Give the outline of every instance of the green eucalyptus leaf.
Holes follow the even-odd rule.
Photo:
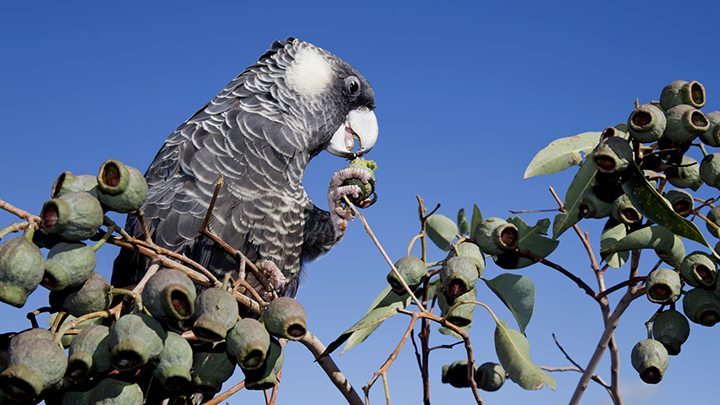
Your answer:
[[[587,155],[592,151],[599,142],[601,132],[586,132],[575,136],[558,139],[552,142],[535,156],[527,168],[524,175],[524,179],[535,176],[545,174],[550,174],[562,171],[574,165],[581,165],[582,161],[582,157],[581,152]]]
[[[508,308],[516,319],[521,333],[524,333],[527,326],[533,314],[535,298],[535,288],[531,280],[524,276],[504,273],[491,280],[483,279],[488,286],[501,300]]]
[[[665,257],[661,257],[663,261],[678,269],[685,256],[685,249],[683,244],[679,237],[666,228],[655,224],[654,226],[644,227],[629,234],[608,247],[604,247],[600,252],[601,256],[611,254],[617,252],[625,252],[637,249],[652,249],[664,253]]]
[[[494,334],[495,340],[495,346],[498,358],[501,364],[507,373],[510,379],[524,389],[529,390],[536,390],[540,389],[547,384],[552,390],[556,389],[556,380],[532,361],[529,354],[529,343],[526,337],[521,333],[507,327],[507,322],[498,321]]]
[[[627,229],[626,225],[610,217],[607,222],[602,232],[600,241],[601,249],[607,249],[616,244],[620,240],[624,238],[627,234]],[[617,269],[627,262],[629,255],[629,251],[617,252],[603,255],[601,250],[601,256],[610,267]]]
[[[617,130],[627,133],[628,131],[628,126],[626,122],[622,122],[624,123],[620,123],[614,126]]]
[[[347,341],[343,353],[363,341],[378,328],[383,321],[397,314],[397,309],[406,307],[409,303],[411,298],[408,294],[401,296],[392,291],[389,285],[376,298],[363,318],[333,341],[319,357],[321,358],[330,354]]]
[[[470,231],[471,233],[469,238],[474,239],[474,234],[475,230],[480,222],[482,222],[482,216],[479,208],[475,203],[473,207],[473,212],[471,220]]]
[[[650,185],[637,165],[633,163],[632,168],[633,172],[629,179],[623,184],[623,188],[635,208],[646,218],[651,221],[668,229],[676,235],[695,241],[708,247],[712,250],[713,248],[706,240],[695,224],[674,212],[674,211],[660,195],[655,188]],[[720,259],[720,255],[713,251],[716,258]]]
[[[427,219],[426,226],[427,234],[432,241],[441,249],[444,251],[449,251],[452,242],[455,238],[459,231],[457,226],[454,221],[443,215],[439,214],[434,214]]]
[[[524,222],[520,217],[511,217],[506,222],[511,223],[517,227],[519,239],[518,244],[518,249],[526,249],[543,258],[548,256],[557,248],[559,241],[545,237],[548,231],[550,223],[549,219],[540,219],[535,226],[531,227]],[[536,262],[526,257],[515,251],[509,251],[494,257],[496,264],[502,268],[507,269],[517,269],[529,266]]]
[[[553,239],[557,239],[564,232],[575,224],[582,218],[580,214],[579,207],[585,192],[595,184],[595,177],[597,170],[595,166],[592,162],[592,153],[590,153],[576,175],[568,188],[563,205],[566,212],[558,214],[555,218],[553,228]]]

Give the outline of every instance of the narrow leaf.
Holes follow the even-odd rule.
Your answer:
[[[549,228],[550,223],[549,219],[540,219],[535,226],[531,227],[524,222],[520,217],[513,217],[506,220],[517,227],[519,236],[518,249],[527,249],[539,256],[544,258],[551,254],[558,246],[559,241],[545,237]],[[509,251],[495,257],[495,263],[502,268],[507,269],[517,269],[529,266],[536,262],[514,251]]]
[[[524,333],[527,326],[533,314],[535,298],[535,288],[531,280],[523,275],[507,274],[502,274],[491,280],[484,280],[488,286],[501,300],[508,308],[516,319],[521,333]]]
[[[629,234],[608,247],[601,250],[601,256],[617,252],[625,252],[637,249],[653,249],[657,252],[662,252],[661,259],[672,266],[678,268],[682,262],[685,256],[685,249],[683,244],[679,237],[666,228],[658,225],[642,228]]]
[[[579,211],[579,206],[585,191],[595,185],[595,177],[597,170],[592,162],[592,154],[589,154],[568,188],[563,205],[566,212],[558,214],[555,218],[553,228],[553,239],[557,239],[564,232],[575,224],[582,218]]]
[[[574,165],[581,165],[582,161],[582,157],[581,152],[587,154],[591,152],[599,142],[601,132],[586,132],[575,136],[558,139],[552,142],[535,156],[527,168],[524,175],[524,179],[535,176],[545,174],[550,174],[562,171]]]
[[[480,210],[476,204],[474,204],[473,208],[473,212],[471,220],[470,233],[470,238],[474,240],[474,233],[476,228],[482,221],[482,216]]]
[[[602,232],[600,241],[601,249],[605,249],[609,248],[625,237],[627,233],[626,225],[618,221],[611,217],[608,220]],[[601,250],[601,256],[607,263],[611,267],[616,269],[622,266],[628,259],[629,255],[628,251],[605,254],[604,255]]]
[[[426,227],[428,236],[438,247],[444,251],[449,251],[452,240],[454,240],[459,231],[457,226],[454,221],[445,216],[438,214],[434,214],[427,219]]]
[[[529,353],[529,342],[523,334],[507,327],[507,322],[497,322],[497,326],[494,334],[495,340],[495,346],[498,358],[510,379],[524,389],[529,390],[536,390],[540,389],[547,384],[552,390],[556,390],[556,382],[554,378],[535,364],[531,359]]]

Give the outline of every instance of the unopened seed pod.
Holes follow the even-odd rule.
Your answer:
[[[306,312],[300,303],[293,298],[287,297],[279,297],[270,303],[267,308],[263,311],[262,317],[262,321],[269,333],[278,337],[296,341],[301,340],[307,332],[306,323]]]
[[[88,175],[82,175],[74,176],[70,171],[65,171],[57,178],[53,185],[51,192],[51,197],[56,198],[68,192],[87,192],[97,199],[97,181],[96,176]]]
[[[710,128],[710,122],[701,111],[689,105],[684,104],[680,104],[665,111],[666,118],[667,122],[665,131],[663,136],[673,142],[680,143],[688,143],[693,141],[699,136]]]
[[[225,290],[218,288],[208,288],[200,293],[196,298],[194,307],[195,311],[195,321],[192,328],[194,335],[200,339],[208,341],[220,341],[225,339],[228,330],[236,324],[239,314],[238,306],[237,302],[231,293]]]
[[[214,394],[220,391],[223,383],[231,377],[234,371],[235,366],[228,356],[224,342],[218,343],[206,343],[194,351],[191,383],[195,390],[204,393]]]
[[[57,198],[52,199],[45,202],[40,214],[41,220],[41,227],[47,232],[53,234],[57,234],[66,241],[79,241],[88,239],[96,234],[99,228],[103,223],[104,214],[101,206],[97,199],[90,194],[85,192],[68,192]]]
[[[698,287],[714,290],[717,278],[717,266],[716,262],[712,256],[702,251],[696,251],[687,255],[680,266],[680,272],[683,279],[689,286]]]
[[[476,282],[478,278],[477,269],[473,261],[468,258],[455,256],[446,260],[440,271],[440,277],[445,293],[451,298],[455,298],[474,288]]]
[[[687,104],[694,108],[701,108],[705,105],[706,99],[705,90],[703,85],[696,81],[687,82],[687,81],[677,80],[679,81],[674,81],[664,87],[660,97],[660,105],[666,110],[681,104]]]
[[[705,114],[706,117],[710,123],[710,125],[707,131],[703,132],[700,136],[701,141],[705,144],[711,146],[716,147],[720,147],[720,111],[716,111]]]
[[[79,317],[94,312],[103,311],[109,309],[113,299],[111,286],[105,278],[97,272],[93,272],[87,280],[83,283],[81,287],[69,287],[60,291],[53,291],[49,295],[50,306],[54,308],[62,308],[74,316]]]
[[[427,273],[426,265],[420,258],[411,255],[401,258],[395,263],[395,267],[412,291],[416,290],[422,283]],[[387,280],[392,290],[401,295],[406,293],[405,289],[393,270],[387,275]]]
[[[694,207],[694,203],[693,196],[688,192],[684,190],[678,189],[674,189],[667,192],[664,196],[670,202],[673,209],[676,213],[683,216],[687,216]]]
[[[367,183],[363,183],[359,178],[351,178],[344,181],[342,185],[356,185],[362,190],[362,194],[356,198],[349,196],[348,197],[353,204],[357,204],[370,197],[375,189],[375,183],[376,181],[374,172],[377,170],[377,166],[374,161],[368,161],[362,158],[354,159],[349,166],[346,167],[349,169],[356,169],[365,171],[369,173],[371,178]]]
[[[691,189],[696,192],[703,183],[703,180],[700,174],[700,166],[694,158],[687,156],[683,156],[679,167],[671,167],[665,170],[665,174],[668,181],[675,187],[687,188]]]
[[[666,127],[666,118],[662,109],[653,104],[644,104],[635,109],[631,114],[627,121],[629,134],[637,141],[643,143],[649,143],[657,141],[662,135]]]
[[[44,271],[44,265],[43,256],[40,250],[32,241],[34,230],[27,228],[24,234],[8,240],[0,244],[0,301],[19,308],[24,305],[28,297],[37,287],[42,279]]]
[[[478,273],[478,277],[481,276],[485,268],[485,259],[484,255],[480,249],[476,244],[469,242],[465,241],[453,246],[449,253],[448,258],[457,256],[460,257],[464,257],[470,259],[475,265],[477,269]]]
[[[246,378],[246,384],[245,388],[249,390],[265,390],[273,387],[278,383],[277,374],[280,370],[284,362],[284,351],[277,339],[271,338],[270,345],[265,360],[260,368],[253,370],[246,370],[241,368]]]
[[[466,327],[472,323],[472,319],[476,304],[470,303],[462,304],[455,307],[447,318],[447,321],[459,327]],[[464,301],[476,301],[476,289],[473,288],[455,299],[448,297],[444,290],[438,296],[438,305],[441,311],[442,316],[446,316],[455,304]]]
[[[694,288],[685,293],[683,299],[683,312],[690,321],[705,326],[712,326],[720,321],[720,298],[711,291],[701,288]]]
[[[491,255],[499,255],[507,251],[514,250],[517,246],[519,239],[519,235],[517,227],[513,224],[507,222],[501,218],[491,217],[480,222],[477,226],[473,234],[475,239],[475,242],[484,253]]]
[[[658,341],[651,339],[646,339],[637,343],[632,350],[631,355],[631,363],[644,382],[650,384],[656,384],[661,381],[669,363],[668,353],[664,346]]]
[[[86,380],[87,378],[106,373],[112,370],[109,358],[108,336],[111,328],[101,325],[93,325],[84,329],[74,337],[68,351],[68,364],[65,376],[69,381],[80,382]]]
[[[676,301],[680,297],[681,293],[682,283],[679,274],[674,270],[665,268],[661,268],[652,271],[647,277],[646,282],[646,294],[649,300],[652,302],[660,304],[669,304]]]
[[[720,153],[712,153],[705,156],[701,162],[699,170],[700,171],[700,175],[703,181],[710,186],[717,188],[720,188]]]
[[[153,376],[158,379],[158,381],[164,389],[170,391],[177,390],[189,385],[191,381],[191,377],[190,370],[193,364],[193,352],[191,346],[183,337],[176,333],[169,331],[164,343],[164,348],[159,357],[159,361],[153,372]]]
[[[57,291],[69,287],[81,285],[90,277],[96,265],[96,257],[93,249],[82,242],[60,242],[51,249],[48,254],[45,263],[44,275],[41,284],[46,288],[52,291]]]
[[[188,319],[192,317],[194,309],[194,303],[197,296],[195,287],[191,279],[179,270],[171,269],[160,269],[152,276],[148,280],[141,294],[143,304],[154,318],[166,321],[179,321]]]
[[[466,388],[470,386],[468,379],[468,368],[467,359],[462,361],[456,361],[449,365],[444,365],[442,369],[442,383],[445,383],[457,388]],[[477,378],[478,365],[474,363],[474,369],[475,375]]]
[[[611,136],[602,140],[595,148],[592,157],[592,161],[597,170],[604,173],[617,173],[626,170],[633,161],[633,152],[628,142],[623,138],[615,136]]]
[[[652,330],[653,338],[664,345],[669,355],[676,355],[680,353],[682,344],[688,339],[690,332],[690,327],[687,318],[681,313],[675,310],[667,310],[657,315],[652,325]]]
[[[707,213],[706,218],[711,222],[705,224],[708,230],[713,236],[718,237],[719,233],[718,232],[718,227],[720,227],[720,206],[718,206],[713,208]]]
[[[137,369],[145,365],[151,359],[158,357],[163,350],[167,333],[157,321],[147,314],[134,313],[122,316],[111,328],[108,340],[110,361],[113,367],[119,371],[128,371]]]
[[[144,402],[143,393],[138,384],[119,380],[112,378],[105,378],[96,385],[89,394],[88,404],[99,405],[142,405]]]
[[[67,361],[64,350],[57,344],[50,340],[42,338],[31,338],[23,341],[9,352],[8,367],[0,375],[0,390],[10,399],[16,401],[22,401],[31,399],[37,396],[44,390],[53,386],[61,381],[66,369]]]
[[[251,318],[244,318],[239,320],[235,326],[229,331],[226,340],[228,353],[235,358],[238,365],[245,370],[253,370],[261,367],[264,361],[270,345],[270,336],[267,330],[263,324],[256,320]]]
[[[504,369],[500,364],[492,362],[486,362],[479,367],[475,373],[475,380],[478,388],[488,392],[496,391],[504,385],[506,374]]]
[[[611,213],[612,217],[618,221],[627,225],[634,224],[640,222],[643,218],[642,214],[634,207],[626,193],[621,195],[612,202]]]
[[[143,203],[147,197],[148,188],[146,180],[138,170],[132,167],[124,165],[118,161],[114,160],[107,160],[102,165],[97,176],[98,190],[98,198],[103,205],[109,210],[121,213],[128,213],[136,211]]]

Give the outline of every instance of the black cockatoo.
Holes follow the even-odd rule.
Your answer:
[[[352,212],[341,207],[342,194],[358,196],[359,186],[342,186],[342,181],[353,176],[368,182],[367,172],[344,168],[333,177],[328,195],[330,213],[316,207],[306,194],[302,184],[303,175],[310,160],[323,150],[347,158],[363,155],[374,146],[378,132],[374,93],[370,84],[352,67],[334,55],[313,45],[291,37],[274,43],[269,50],[228,84],[217,96],[173,132],[167,139],[145,174],[149,188],[147,200],[142,207],[152,239],[156,244],[189,257],[219,275],[229,272],[238,272],[238,262],[197,232],[205,217],[218,179],[222,175],[224,179],[209,224],[210,231],[254,262],[261,261],[274,276],[274,285],[281,295],[295,296],[303,262],[311,260],[328,251],[343,235]],[[121,286],[137,283],[148,267],[147,260],[123,250],[115,261],[111,284]],[[131,236],[142,238],[142,230],[136,218],[130,214],[125,228]]]

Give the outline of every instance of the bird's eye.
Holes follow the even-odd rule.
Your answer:
[[[345,79],[346,90],[347,89],[350,94],[355,94],[359,92],[360,88],[360,82],[358,78],[354,76],[350,76]]]

